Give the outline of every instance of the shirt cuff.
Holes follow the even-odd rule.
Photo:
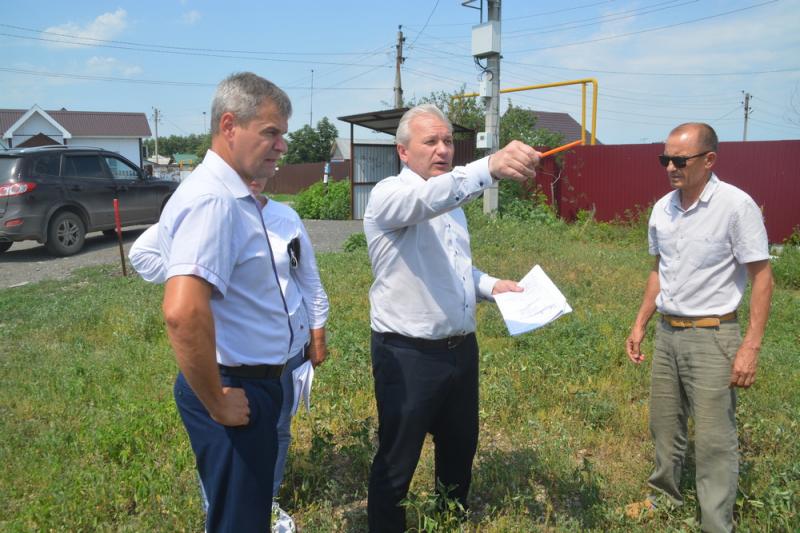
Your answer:
[[[187,264],[178,264],[170,266],[165,277],[166,280],[172,277],[188,275],[197,277],[202,279],[210,284],[224,297],[227,291],[227,285],[219,276],[207,269],[199,265]]]
[[[483,158],[468,164],[464,167],[466,189],[472,194],[478,193],[490,187],[494,181],[489,171],[489,155]]]
[[[499,279],[494,277],[487,274],[484,274],[480,276],[478,284],[478,292],[480,297],[486,300],[493,301],[495,300],[492,294],[495,285]]]

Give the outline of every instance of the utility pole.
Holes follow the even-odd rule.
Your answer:
[[[401,65],[404,61],[403,52],[403,43],[405,39],[402,32],[402,25],[398,26],[396,53],[396,72],[394,90],[394,103],[395,109],[403,108],[403,92],[401,82]]]
[[[490,143],[487,153],[492,154],[498,150],[499,140],[500,81],[500,60],[501,56],[499,52],[501,9],[501,0],[488,0],[487,23],[493,26],[494,39],[498,43],[497,52],[486,55],[487,65],[485,74],[491,76],[490,83],[490,91],[485,114],[485,131]],[[497,211],[498,207],[499,190],[496,182],[490,187],[484,191],[484,213],[488,214]]]
[[[752,96],[751,94],[744,91],[742,91],[744,98],[743,107],[744,105],[744,122],[743,141],[747,141],[747,134],[748,120],[749,116],[752,111],[749,105],[749,101]]]
[[[310,105],[310,117],[309,126],[313,128],[313,98],[314,76],[314,71],[315,70],[311,69],[311,82]]]
[[[159,113],[160,113],[159,109],[154,107],[153,111],[155,134],[155,151],[156,165],[159,161],[158,159],[159,155],[158,148],[158,133]]]

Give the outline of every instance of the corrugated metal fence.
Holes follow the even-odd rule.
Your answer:
[[[564,218],[573,220],[578,210],[595,210],[596,220],[607,221],[627,217],[647,207],[671,190],[665,169],[658,164],[657,156],[663,152],[663,144],[641,145],[605,145],[577,147],[564,155],[559,179],[554,186],[558,213]],[[800,141],[720,142],[717,161],[714,170],[719,178],[746,191],[763,210],[770,242],[780,242],[790,235],[794,226],[800,225]],[[554,176],[559,176],[559,168],[552,167],[551,173],[540,172],[536,180],[545,193],[549,193]]]
[[[286,165],[279,168],[274,177],[268,181],[266,189],[267,194],[295,194],[308,187],[316,182],[322,181],[323,177],[325,163],[321,162],[317,163],[306,163]],[[346,179],[349,175],[349,162],[331,162],[330,179],[335,180]]]

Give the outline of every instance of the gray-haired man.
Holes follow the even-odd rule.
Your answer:
[[[371,468],[368,503],[369,527],[373,533],[405,531],[405,512],[399,504],[406,495],[427,433],[434,435],[436,479],[465,507],[469,488],[472,464],[478,441],[478,348],[475,336],[476,295],[490,299],[494,293],[523,290],[513,281],[494,278],[473,267],[466,221],[460,206],[479,196],[496,179],[525,180],[534,176],[540,154],[527,145],[515,141],[495,154],[462,167],[452,168],[454,150],[451,124],[436,106],[424,105],[410,109],[401,119],[397,132],[397,150],[404,167],[400,174],[383,180],[372,190],[363,220],[375,280],[370,290],[372,339],[371,352],[379,421],[379,447]]]

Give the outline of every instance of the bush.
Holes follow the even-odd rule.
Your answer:
[[[366,233],[360,232],[351,235],[347,238],[343,245],[343,250],[346,252],[352,252],[363,249],[367,249],[367,244],[365,234]]]
[[[502,218],[535,223],[550,226],[557,225],[560,221],[553,208],[547,202],[547,198],[538,187],[532,191],[527,190],[521,183],[508,180],[502,180],[499,187],[499,216]]]
[[[315,183],[297,195],[293,206],[301,218],[308,219],[337,220],[345,220],[350,218],[350,180],[331,181],[326,187],[322,182]]]
[[[800,289],[800,248],[790,245],[784,245],[780,254],[776,259],[772,261],[772,267],[775,279],[776,285],[783,288],[794,289]]]

